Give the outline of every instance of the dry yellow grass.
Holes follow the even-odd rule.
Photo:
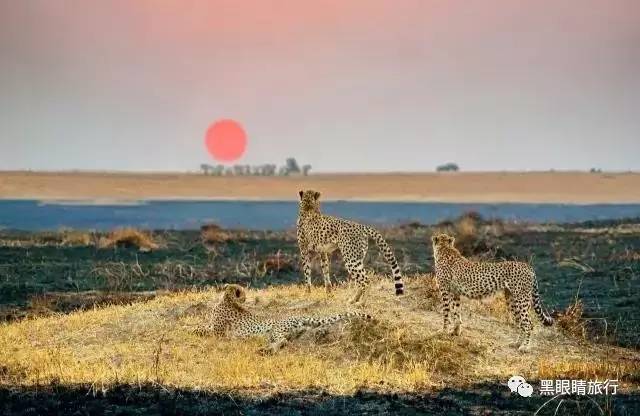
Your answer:
[[[71,230],[61,230],[62,238],[62,244],[65,245],[74,246],[79,245],[83,246],[92,245],[94,242],[94,238],[90,233],[83,231]]]
[[[510,325],[500,299],[463,303],[464,330],[461,337],[440,334],[441,316],[437,311],[436,288],[429,276],[407,279],[407,296],[394,297],[390,279],[376,280],[360,308],[375,316],[375,321],[347,323],[329,330],[307,333],[274,355],[263,355],[259,352],[266,342],[261,339],[244,340],[220,339],[195,335],[191,329],[202,319],[202,308],[192,306],[217,301],[218,293],[214,291],[175,293],[132,305],[115,305],[72,314],[38,318],[0,326],[0,361],[5,367],[0,382],[13,385],[31,385],[53,383],[93,385],[96,389],[107,389],[116,383],[158,383],[166,386],[210,390],[234,390],[248,393],[285,391],[315,388],[338,394],[347,394],[361,388],[383,391],[413,391],[489,381],[505,381],[515,373],[533,380],[557,375],[581,377],[621,378],[621,390],[629,388],[628,380],[636,380],[640,369],[640,352],[617,347],[590,345],[565,335],[558,328],[536,325],[531,354],[520,354],[507,344],[517,337],[517,329]],[[352,289],[342,285],[328,296],[321,287],[308,294],[300,284],[248,291],[247,306],[264,315],[326,314],[351,308],[346,305]]]
[[[477,228],[478,218],[470,213],[469,213],[460,217],[455,224],[455,227],[457,238],[461,239],[468,238],[475,238],[477,233]]]
[[[637,262],[640,261],[640,251],[637,251],[627,250],[623,253],[621,253],[616,256],[617,259],[629,261],[633,261]]]
[[[583,311],[583,305],[581,300],[576,299],[574,303],[570,305],[563,311],[559,315],[556,321],[559,328],[568,334],[577,337],[585,338],[587,334],[586,322],[582,319]]]
[[[148,251],[158,249],[160,246],[149,233],[132,228],[120,228],[114,230],[106,236],[99,239],[98,244],[98,248],[110,248],[118,246],[132,247],[136,247],[143,251]]]
[[[269,255],[263,264],[264,274],[276,272],[289,271],[295,270],[295,264],[296,262],[294,257],[283,252],[279,250],[276,253]]]
[[[204,245],[210,244],[219,243],[227,241],[231,238],[231,235],[225,231],[219,226],[216,224],[206,224],[201,227],[201,239]]]

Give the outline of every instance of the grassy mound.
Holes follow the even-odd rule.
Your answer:
[[[307,333],[274,355],[264,355],[260,352],[266,341],[262,339],[239,340],[197,336],[191,329],[202,320],[207,305],[219,298],[216,290],[174,293],[127,305],[114,305],[68,314],[26,320],[0,325],[0,385],[31,386],[47,384],[88,385],[97,390],[106,390],[122,383],[137,385],[152,383],[168,387],[210,391],[279,392],[319,389],[336,394],[349,394],[359,390],[416,392],[446,387],[471,385],[484,382],[504,382],[515,373],[529,380],[544,378],[619,378],[621,392],[640,381],[640,353],[635,350],[592,344],[570,336],[557,327],[535,326],[531,354],[519,354],[508,344],[517,338],[517,330],[511,323],[501,297],[481,302],[469,301],[463,303],[464,329],[460,337],[439,333],[442,318],[438,311],[437,290],[430,276],[407,279],[407,296],[394,297],[390,279],[375,280],[360,308],[374,316],[373,322],[349,322],[329,329]],[[320,287],[307,294],[303,286],[291,285],[248,291],[247,306],[268,317],[306,314],[322,315],[352,309],[346,302],[353,289],[343,285],[328,295]]]
[[[102,237],[98,242],[98,247],[101,248],[126,247],[133,247],[137,248],[141,251],[149,251],[158,249],[160,246],[149,233],[132,228],[120,228],[113,231],[106,236]]]

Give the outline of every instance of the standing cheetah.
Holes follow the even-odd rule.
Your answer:
[[[528,263],[512,261],[492,262],[477,262],[466,259],[454,246],[454,238],[445,234],[432,236],[433,249],[435,264],[435,274],[441,291],[444,320],[444,330],[447,331],[450,323],[449,316],[450,301],[454,300],[451,309],[455,323],[453,333],[459,336],[461,323],[460,310],[460,296],[477,299],[489,296],[503,289],[508,305],[521,331],[518,341],[518,350],[525,351],[529,350],[530,335],[533,328],[528,309],[532,306],[543,324],[547,326],[553,324],[553,319],[544,313],[539,294],[537,280],[533,269]]]
[[[319,201],[320,193],[312,190],[300,191],[299,192],[300,199],[297,223],[297,237],[304,274],[308,289],[311,290],[311,263],[314,254],[321,254],[321,266],[326,290],[330,290],[331,285],[330,276],[330,256],[336,249],[341,252],[347,270],[351,277],[357,282],[359,289],[349,302],[354,303],[360,300],[369,283],[364,270],[363,262],[367,252],[369,238],[373,238],[387,262],[391,267],[395,283],[395,291],[396,295],[404,294],[404,287],[401,274],[395,257],[391,249],[380,233],[371,227],[343,219],[321,214]]]
[[[269,342],[269,348],[271,352],[276,352],[290,339],[297,337],[303,332],[311,328],[323,327],[352,318],[372,319],[370,315],[360,312],[348,312],[322,317],[298,316],[278,320],[268,319],[262,319],[241,305],[246,301],[246,294],[244,288],[238,285],[232,284],[225,286],[221,301],[208,312],[206,324],[196,328],[195,332],[202,335],[211,333],[220,337],[229,336],[243,338],[259,335],[267,335]]]

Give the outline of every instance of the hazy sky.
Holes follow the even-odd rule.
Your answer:
[[[243,123],[248,136],[248,149],[240,164],[281,163],[289,154],[321,171],[432,171],[437,164],[455,161],[465,170],[629,169],[640,170],[640,0],[414,1],[333,0],[329,1],[190,1],[136,0],[98,1],[0,0],[0,169],[194,170],[201,162],[212,162],[205,150],[204,133],[216,119],[231,118]]]

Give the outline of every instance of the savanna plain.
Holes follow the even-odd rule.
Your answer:
[[[0,235],[0,414],[337,414],[534,414],[640,414],[640,350],[640,220],[604,221],[575,224],[538,225],[487,221],[472,213],[434,226],[412,223],[381,230],[394,249],[406,279],[406,295],[396,298],[387,264],[373,246],[366,261],[373,282],[361,306],[346,303],[353,291],[338,255],[331,266],[336,289],[326,294],[316,265],[313,291],[307,293],[301,281],[295,232],[227,230],[211,225],[195,231],[147,231],[123,229],[100,233],[71,230],[33,233],[4,230]],[[542,299],[557,323],[549,328],[536,321],[531,352],[523,355],[509,345],[518,335],[502,296],[480,301],[463,300],[463,333],[457,337],[439,332],[442,324],[437,285],[433,276],[430,237],[437,230],[454,234],[462,254],[478,259],[514,259],[530,261],[537,271]],[[374,316],[372,321],[353,321],[306,333],[275,354],[264,354],[265,339],[233,340],[199,335],[192,329],[202,323],[225,283],[239,283],[248,288],[247,308],[262,316],[321,315],[348,310],[362,310]],[[540,379],[619,379],[617,396],[567,396],[555,399],[537,394],[527,399],[509,392],[505,382],[513,375],[521,375],[537,388]]]

